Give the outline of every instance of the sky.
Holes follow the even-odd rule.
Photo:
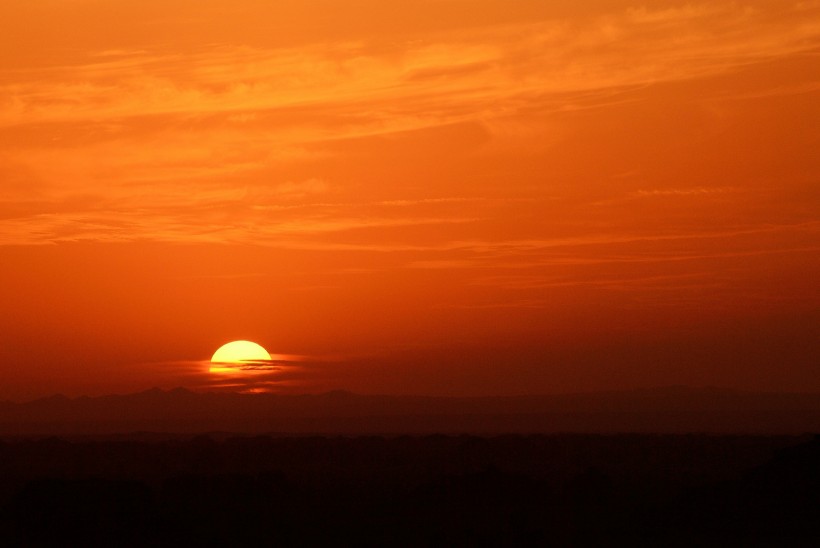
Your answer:
[[[633,389],[669,385],[712,386],[765,391],[820,391],[820,1],[528,0],[2,0],[0,18],[0,399],[23,400],[60,393],[72,396],[121,393],[154,387],[295,393],[343,389],[367,394],[502,395]],[[226,374],[209,373],[208,360],[223,343],[237,339],[255,340],[275,356],[271,368]]]

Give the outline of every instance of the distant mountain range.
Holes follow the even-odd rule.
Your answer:
[[[798,434],[820,431],[820,394],[758,393],[718,389],[671,387],[645,390],[535,396],[454,398],[446,397],[362,395],[341,391],[312,395],[197,393],[181,388],[165,391],[156,388],[135,394],[71,398],[59,395],[24,403],[0,402],[0,436],[61,435],[94,435],[133,432],[179,433],[226,432],[300,434],[397,434],[464,433],[481,434],[569,432],[590,433],[636,432],[643,433],[709,433]]]

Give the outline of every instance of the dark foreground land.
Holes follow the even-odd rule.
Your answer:
[[[353,437],[200,436],[192,438],[149,435],[63,440],[57,438],[0,441],[0,545],[5,546],[366,546],[601,546],[620,545],[673,546],[787,546],[820,544],[820,438],[805,436],[608,435]]]

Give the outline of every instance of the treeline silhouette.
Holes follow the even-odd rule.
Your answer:
[[[0,546],[295,546],[328,545],[385,546],[489,545],[506,546],[599,546],[790,545],[820,542],[820,438],[775,436],[611,435],[328,437],[245,437],[218,434],[185,438],[149,435],[69,440],[54,438],[0,442]]]

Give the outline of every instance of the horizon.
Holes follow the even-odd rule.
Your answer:
[[[469,397],[406,395],[358,394],[341,390],[312,394],[240,393],[231,391],[197,392],[181,387],[165,390],[154,388],[134,393],[71,398],[60,394],[21,403],[0,401],[0,438],[26,439],[41,436],[124,435],[135,432],[187,435],[221,432],[242,435],[312,435],[331,436],[408,435],[475,435],[479,436],[561,434],[653,434],[780,435],[801,436],[816,431],[820,420],[820,393],[747,392],[727,389],[674,386],[650,389],[562,394]]]
[[[646,393],[670,392],[689,393],[710,393],[721,392],[760,396],[769,395],[789,395],[820,396],[820,391],[794,391],[750,390],[738,388],[716,386],[660,385],[658,386],[618,389],[592,390],[573,392],[556,392],[460,395],[440,395],[424,393],[364,393],[339,388],[313,392],[233,391],[206,388],[194,389],[182,386],[165,387],[155,386],[134,391],[91,394],[67,395],[60,392],[25,400],[0,400],[0,403],[8,403],[17,405],[58,398],[71,401],[79,400],[134,396],[149,393],[157,393],[170,394],[182,392],[194,395],[222,395],[245,396],[252,398],[256,396],[290,397],[313,396],[323,396],[340,394],[361,397],[408,398],[431,399],[462,399],[466,400],[487,399],[545,398],[556,397]]]

